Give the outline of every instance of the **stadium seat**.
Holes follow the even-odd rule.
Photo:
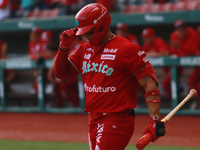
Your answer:
[[[199,9],[200,11],[200,0],[197,5],[197,9]]]
[[[27,17],[32,18],[36,18],[39,14],[40,13],[39,9],[35,9],[27,15],[29,16]]]
[[[28,14],[24,16],[27,16],[29,18],[31,18],[33,15],[33,11],[31,11],[27,13]]]
[[[150,4],[145,4],[137,6],[136,11],[138,13],[143,13],[148,12],[148,11]]]
[[[48,15],[49,11],[47,10],[42,10],[41,12],[40,10],[37,16],[37,17],[42,18],[44,18]]]
[[[160,4],[152,4],[150,5],[149,5],[148,9],[147,7],[147,12],[158,12],[160,8]]]
[[[59,16],[60,9],[59,8],[55,8],[55,9],[49,11],[48,15],[47,16],[51,18]]]
[[[164,3],[166,4],[161,4],[159,8],[159,11],[162,12],[167,12],[171,11],[172,4],[170,3]]]
[[[184,10],[185,2],[184,1],[180,1],[178,2],[177,2],[173,4],[172,5],[171,11],[172,10],[173,11],[177,11]]]
[[[198,1],[196,0],[190,0],[192,1],[187,1],[185,4],[185,5],[184,9],[187,10],[195,10],[196,9],[198,5]]]
[[[136,10],[137,6],[135,5],[129,5],[131,6],[127,6],[124,10],[124,13],[132,13],[136,12]]]

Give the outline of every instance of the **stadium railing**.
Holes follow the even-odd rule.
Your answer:
[[[40,65],[35,61],[31,60],[28,58],[22,58],[16,59],[12,58],[14,59],[5,60],[1,60],[0,63],[0,92],[1,104],[0,111],[6,111],[27,112],[44,112],[65,113],[79,113],[84,112],[84,103],[85,101],[84,90],[80,77],[78,83],[79,89],[80,108],[66,108],[62,109],[56,108],[49,108],[45,107],[45,102],[44,81],[44,69],[46,68],[50,68],[52,61],[50,60],[43,61]],[[37,94],[38,100],[38,106],[36,107],[15,107],[7,106],[7,102],[5,86],[5,69],[23,70],[30,69],[38,69],[39,74],[38,81],[38,90]],[[160,57],[156,58],[149,58],[149,60],[153,66],[154,67],[170,67],[171,69],[171,74],[172,104],[172,108],[173,108],[178,104],[179,100],[179,92],[178,79],[179,81],[178,72],[178,67],[182,66],[185,67],[191,67],[200,66],[200,57],[183,57],[179,58],[175,57]],[[178,112],[180,114],[185,114],[200,115],[200,110],[190,110],[184,109]],[[136,113],[148,113],[148,109],[146,108],[136,108]],[[165,114],[169,112],[171,110],[169,109],[161,109],[161,114]]]

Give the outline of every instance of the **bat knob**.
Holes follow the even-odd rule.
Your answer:
[[[152,134],[150,133],[146,133],[148,134],[143,135],[138,141],[136,144],[136,148],[139,150],[143,150],[150,142],[152,139]]]
[[[190,92],[191,94],[196,95],[197,95],[197,91],[195,89],[191,89]]]

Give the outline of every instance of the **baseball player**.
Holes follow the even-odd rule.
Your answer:
[[[161,38],[157,36],[156,36],[155,32],[153,28],[145,28],[143,31],[141,36],[142,36],[143,41],[144,45],[143,43],[143,49],[145,50],[147,57],[156,57],[165,56],[169,55],[170,49],[167,43]]]
[[[56,77],[64,79],[75,74],[81,73],[86,97],[85,106],[85,111],[88,112],[89,120],[89,138],[90,150],[124,150],[128,143],[134,131],[135,118],[134,109],[137,104],[137,95],[138,83],[145,89],[145,98],[149,109],[150,119],[144,134],[150,132],[153,137],[153,142],[165,134],[165,127],[163,123],[159,121],[160,97],[160,93],[157,86],[157,80],[152,67],[147,58],[145,53],[141,47],[122,37],[114,35],[109,28],[112,20],[106,8],[100,4],[95,3],[84,6],[76,15],[75,20],[78,27],[63,32],[61,36],[59,48],[55,61],[55,65],[54,72]],[[88,42],[82,44],[76,52],[68,58],[68,50],[70,46],[76,38],[76,37],[81,35],[87,38]]]
[[[46,30],[42,32],[41,37],[41,48],[43,53],[45,53],[47,51],[47,47],[52,44],[50,43],[53,43],[53,35],[52,31],[48,30]]]
[[[180,57],[189,56],[193,56],[198,55],[199,41],[199,36],[197,32],[192,28],[187,26],[183,20],[176,20],[174,23],[174,25],[175,31],[171,33],[170,41],[171,45],[171,54]]]
[[[14,71],[15,70],[10,69],[6,69],[5,74],[6,87],[6,91],[9,91],[10,89],[10,84],[14,79],[16,75]],[[7,59],[7,55],[8,45],[6,42],[1,39],[0,40],[0,60],[4,60]]]
[[[127,25],[123,23],[118,23],[116,26],[116,35],[122,36],[122,37],[126,38],[133,43],[138,44],[139,44],[137,37],[134,35],[129,33],[129,29]]]
[[[195,56],[199,55],[199,37],[197,32],[192,28],[187,26],[183,20],[176,20],[174,23],[174,28],[175,30],[171,33],[170,42],[170,46],[171,50],[170,54],[178,57]],[[171,97],[171,75],[168,75],[165,79],[163,87],[165,87],[167,95]],[[199,78],[198,73],[197,75],[195,70],[194,74],[191,75],[189,79],[189,87],[197,89],[195,84],[198,82],[194,81],[197,79],[195,78]],[[178,73],[180,78],[182,76],[184,69],[183,67],[179,67]]]
[[[199,79],[200,73],[200,67],[195,67],[194,70],[190,76],[188,82],[189,87],[197,90],[197,97],[200,104],[200,77]],[[198,50],[197,51],[196,56],[200,56],[200,43],[198,42],[199,44]],[[199,40],[198,41],[200,41],[200,26],[198,26],[197,31],[199,36]],[[198,104],[195,102],[193,103],[193,107],[194,108],[190,107],[191,109],[196,108]]]
[[[35,27],[33,28],[32,29],[30,35],[30,41],[28,47],[28,55],[32,57],[31,55],[42,55],[40,54],[44,52],[42,52],[41,43],[42,43],[41,38],[42,31],[40,27]]]
[[[142,36],[143,42],[143,49],[145,50],[147,57],[158,57],[165,56],[169,55],[170,49],[170,48],[166,42],[161,38],[157,36],[153,28],[149,28],[149,27],[144,29],[141,36]],[[168,99],[171,99],[171,92],[167,92],[171,90],[171,85],[169,83],[170,69],[167,67],[162,68],[164,69],[165,77],[162,83],[162,87],[166,93],[168,97]]]

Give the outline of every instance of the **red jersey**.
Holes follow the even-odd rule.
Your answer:
[[[106,112],[104,113],[118,112],[134,108],[136,107],[137,101],[138,80],[148,75],[152,77],[156,81],[157,81],[152,67],[147,58],[145,53],[141,47],[136,44],[134,44],[122,37],[117,36],[110,40],[103,45],[97,50],[90,46],[88,42],[81,45],[74,55],[69,56],[69,61],[76,70],[81,74],[86,98],[85,107],[85,111],[94,113],[97,112]],[[65,60],[66,59],[65,55],[63,51],[59,50],[57,56],[60,54],[63,60],[62,62],[66,62],[66,64],[62,63],[65,69],[55,67],[55,74],[58,76],[63,76],[70,71],[66,69],[69,65]],[[56,59],[57,63],[59,63],[60,59]],[[66,70],[66,73],[62,71]]]
[[[144,44],[143,47],[145,51],[146,52],[165,52],[170,50],[170,49],[166,42],[160,38],[158,37],[156,37],[154,43],[152,45],[148,45]]]
[[[47,41],[41,40],[40,45],[41,43],[41,52],[46,52],[47,47],[49,44],[49,42]]]
[[[126,38],[131,42],[137,44],[138,44],[138,40],[137,37],[132,34],[128,34]]]
[[[199,47],[199,40],[198,42],[199,37],[197,36],[199,36],[197,32],[193,29],[191,27],[187,27],[187,35],[185,39],[180,39],[177,35],[175,31],[171,34],[171,43],[176,42],[178,45],[178,47],[171,47],[171,54],[176,54],[176,55],[181,57],[186,56],[191,56],[196,55]]]
[[[28,49],[28,54],[31,55],[36,54],[40,54],[44,52],[43,48],[42,47],[42,41],[40,40],[39,42],[35,43],[31,41],[29,42]]]

